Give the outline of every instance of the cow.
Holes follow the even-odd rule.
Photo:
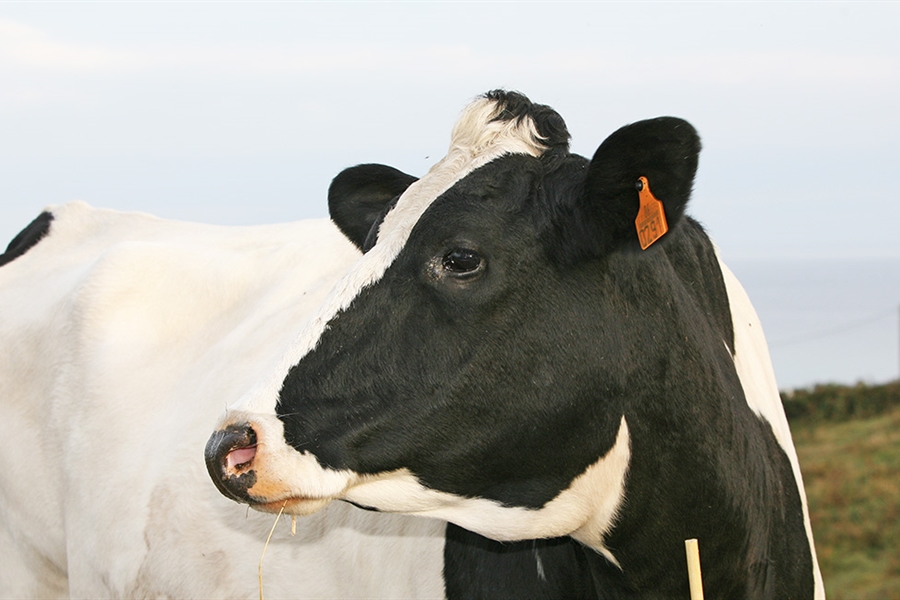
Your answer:
[[[698,222],[685,215],[701,151],[698,134],[688,122],[669,116],[625,125],[602,142],[590,160],[570,152],[568,127],[558,113],[515,92],[487,92],[468,106],[452,130],[449,152],[420,179],[379,163],[358,165],[339,173],[328,190],[331,219],[362,252],[263,377],[225,412],[206,444],[205,457],[212,481],[225,496],[263,512],[313,515],[340,500],[367,510],[445,520],[442,574],[447,597],[688,598],[684,540],[699,539],[704,589],[713,598],[820,598],[824,595],[799,467],[759,321],[745,293]]]
[[[209,481],[202,451],[212,423],[256,383],[292,342],[294,329],[310,315],[360,253],[331,222],[325,219],[256,227],[221,227],[169,221],[142,214],[95,209],[81,202],[51,207],[15,238],[0,258],[0,472],[0,597],[23,598],[259,598],[259,563],[274,517],[243,508],[220,495]],[[445,523],[437,520],[366,512],[347,504],[337,504],[298,524],[295,538],[283,519],[266,550],[262,583],[266,598],[440,597],[444,593],[442,573]]]

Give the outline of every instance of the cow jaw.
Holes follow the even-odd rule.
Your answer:
[[[405,469],[383,474],[360,477],[346,489],[342,497],[357,504],[387,512],[397,512],[447,520],[476,533],[498,541],[512,541],[569,535],[602,554],[614,564],[619,564],[604,544],[604,538],[612,528],[624,498],[625,484],[630,458],[630,438],[627,423],[623,415],[614,446],[573,481],[571,485],[543,507],[536,509],[504,505],[494,500],[461,496],[425,487],[412,473]]]
[[[616,565],[615,557],[604,547],[604,538],[611,529],[624,499],[625,484],[630,458],[630,438],[627,423],[623,415],[613,447],[572,481],[571,485],[540,509],[504,505],[494,500],[476,497],[466,497],[426,487],[407,469],[375,474],[359,474],[349,470],[334,470],[322,466],[310,452],[299,452],[283,441],[283,423],[278,419],[269,415],[230,413],[227,427],[250,425],[256,436],[255,451],[248,462],[237,463],[231,456],[233,452],[241,452],[239,461],[247,458],[242,449],[233,450],[223,457],[226,487],[229,479],[253,474],[251,485],[246,485],[241,499],[259,511],[305,515],[318,511],[333,500],[340,499],[384,512],[403,513],[446,520],[499,542],[569,535],[600,552]]]

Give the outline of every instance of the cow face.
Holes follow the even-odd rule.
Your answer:
[[[337,177],[329,193],[333,219],[365,253],[305,329],[271,377],[232,410],[206,450],[212,478],[226,495],[264,510],[308,513],[337,498],[366,507],[441,517],[497,540],[572,535],[603,551],[602,540],[620,508],[633,451],[634,428],[662,418],[657,409],[671,379],[670,343],[690,343],[722,323],[698,322],[693,304],[680,314],[671,301],[682,293],[665,248],[680,243],[681,215],[690,193],[700,145],[694,129],[683,120],[662,118],[629,125],[606,139],[591,161],[567,152],[568,132],[557,114],[516,94],[492,93],[470,107],[456,127],[449,155],[420,180],[379,165],[354,166]],[[635,227],[642,184],[664,203],[670,233],[642,252]],[[728,333],[720,328],[716,349],[723,359]]]
[[[420,179],[381,165],[360,165],[336,177],[328,194],[333,221],[365,253],[338,284],[265,380],[231,408],[205,450],[210,475],[223,494],[262,510],[308,514],[338,498],[371,509],[437,517],[497,541],[569,536],[588,552],[568,566],[589,569],[585,581],[630,597],[639,589],[661,598],[686,594],[682,541],[696,536],[705,548],[704,583],[716,597],[806,597],[820,587],[796,459],[776,389],[760,390],[772,374],[757,318],[699,224],[683,216],[697,165],[699,139],[690,124],[662,117],[625,126],[602,143],[590,161],[569,153],[566,126],[555,112],[515,94],[494,91],[469,106],[453,131],[449,154]],[[473,542],[456,540],[448,527],[447,554],[472,556]]]

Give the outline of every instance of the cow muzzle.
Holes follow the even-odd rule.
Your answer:
[[[358,478],[352,471],[337,471],[321,466],[312,454],[299,452],[284,441],[283,423],[274,415],[264,415],[256,413],[240,413],[235,410],[210,438],[205,448],[205,460],[211,479],[222,494],[230,499],[264,512],[283,512],[300,515],[313,513],[342,496],[347,489],[355,484]]]
[[[231,499],[241,503],[253,504],[254,500],[248,491],[256,482],[257,477],[253,465],[257,450],[257,435],[251,425],[245,423],[231,425],[214,433],[207,442],[205,453],[206,466],[213,482],[222,494]]]

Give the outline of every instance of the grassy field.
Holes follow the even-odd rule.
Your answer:
[[[830,599],[900,599],[900,382],[882,386],[818,386],[810,390],[800,390],[784,398],[804,476],[816,545],[827,594]]]

